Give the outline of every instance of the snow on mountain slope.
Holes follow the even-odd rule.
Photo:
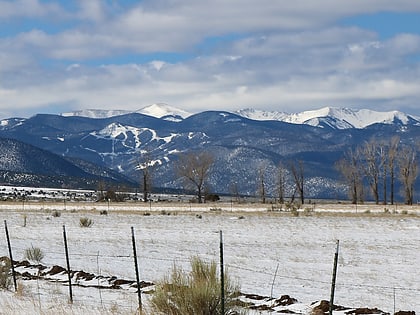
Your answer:
[[[380,112],[366,109],[354,110],[346,108],[325,107],[317,110],[305,111],[299,113],[287,114],[282,112],[253,110],[249,109],[236,111],[236,113],[245,117],[256,120],[277,120],[295,124],[306,124],[319,127],[328,126],[338,129],[357,128],[361,129],[376,123],[391,124],[396,122],[405,125],[411,122],[416,124],[420,124],[420,117],[411,116],[398,111]]]
[[[89,133],[96,138],[107,139],[114,139],[115,141],[119,141],[127,148],[138,149],[145,142],[155,142],[160,145],[166,144],[171,142],[175,136],[179,136],[179,134],[173,133],[162,137],[158,136],[156,131],[152,129],[148,128],[139,128],[131,126],[126,126],[116,123],[112,123],[106,127],[101,130]]]
[[[183,119],[184,119],[192,115],[192,114],[186,111],[171,106],[163,103],[156,103],[158,104],[153,104],[145,107],[137,111],[139,113],[146,115],[152,116],[158,118],[166,117],[168,116],[175,117],[179,117]]]
[[[161,118],[174,121],[179,121],[188,117],[192,115],[192,113],[171,106],[163,103],[157,103],[144,107],[139,110],[135,111],[123,110],[111,110],[91,109],[81,110],[63,113],[61,115],[66,117],[73,116],[78,116],[92,118],[108,118],[121,115],[129,114],[134,112],[150,116],[157,118]]]
[[[255,120],[275,120],[284,121],[289,115],[286,113],[274,111],[266,111],[249,108],[245,109],[242,109],[235,112],[237,114],[243,117],[244,117]]]
[[[99,118],[97,119],[103,118],[107,118],[122,115],[131,113],[131,111],[125,110],[110,110],[90,109],[84,109],[86,110],[82,110],[76,111],[63,113],[60,115],[67,117],[73,116],[77,116],[91,118]]]
[[[273,120],[296,124],[305,124],[317,127],[329,127],[335,129],[341,129],[356,128],[361,129],[376,123],[389,124],[397,123],[402,125],[413,124],[420,125],[420,117],[409,115],[396,111],[381,112],[366,109],[354,110],[347,108],[326,107],[319,109],[290,114],[276,111],[267,111],[248,108],[239,110],[233,113],[249,119],[262,121]],[[145,107],[134,112],[171,121],[180,121],[192,115],[193,114],[183,110],[163,103],[157,103]],[[60,114],[63,116],[80,116],[92,118],[105,118],[132,113],[131,111],[123,110],[104,110],[88,109]],[[4,128],[8,121],[4,121],[2,125]]]

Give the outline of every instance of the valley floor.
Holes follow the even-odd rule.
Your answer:
[[[231,276],[236,279],[245,293],[277,298],[286,294],[299,301],[288,309],[297,313],[308,313],[314,301],[329,300],[334,255],[337,239],[340,245],[335,303],[344,306],[377,308],[390,313],[400,310],[420,312],[420,272],[417,265],[420,260],[420,206],[386,205],[314,204],[306,205],[297,212],[280,211],[270,205],[225,203],[194,204],[178,202],[135,203],[57,202],[0,202],[0,218],[7,222],[14,260],[23,260],[27,248],[38,247],[46,254],[41,263],[46,266],[66,266],[63,242],[63,224],[66,228],[71,269],[106,277],[111,276],[131,280],[135,279],[133,257],[131,227],[135,230],[137,252],[141,280],[155,282],[169,273],[174,263],[188,271],[190,258],[195,255],[207,261],[219,261],[219,232],[223,231],[225,264]],[[68,286],[60,282],[18,279],[20,289],[19,293],[0,291],[1,314],[118,314],[135,313],[138,302],[134,289],[109,290],[89,285],[74,287],[74,304],[68,305]],[[92,227],[80,227],[80,219],[84,217],[92,219]],[[7,241],[0,243],[0,256],[8,256]],[[148,301],[145,291],[142,295]]]

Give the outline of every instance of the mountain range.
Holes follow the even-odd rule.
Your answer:
[[[336,129],[364,128],[374,124],[398,124],[402,125],[413,124],[420,124],[420,117],[410,115],[397,111],[382,112],[364,109],[354,110],[347,108],[325,107],[320,109],[289,114],[284,112],[274,111],[267,111],[248,108],[231,112],[240,116],[254,120],[265,121],[269,120],[280,121],[296,124],[304,124],[319,127],[328,127]],[[135,112],[154,117],[177,121],[187,118],[193,114],[166,104],[161,103],[151,105],[143,108]],[[61,114],[64,116],[79,116],[93,118],[107,118],[119,115],[129,114],[133,112],[121,110],[111,110],[111,111],[91,109],[71,112]]]
[[[61,178],[63,186],[69,176],[68,185],[76,178],[80,179],[79,183],[93,179],[90,184],[101,180],[135,186],[140,177],[138,166],[145,153],[154,159],[153,186],[161,188],[182,188],[182,181],[173,172],[178,153],[192,150],[207,150],[215,156],[215,163],[209,179],[208,189],[216,193],[231,193],[234,186],[243,195],[255,195],[258,189],[258,172],[264,170],[269,193],[275,195],[277,165],[299,160],[304,162],[308,198],[346,198],[344,189],[334,165],[347,149],[358,145],[372,138],[388,139],[397,134],[405,144],[415,143],[420,135],[420,118],[395,111],[385,112],[326,107],[319,110],[292,114],[245,109],[236,112],[218,111],[207,111],[194,114],[163,104],[154,104],[135,112],[121,111],[87,110],[55,115],[39,114],[29,118],[17,118],[3,119],[0,123],[0,137],[23,148],[18,152],[6,147],[1,151],[6,160],[15,159],[9,163],[0,161],[0,170],[17,174],[28,174]],[[21,157],[29,150],[36,150],[48,167],[24,163]],[[291,191],[293,186],[290,182],[286,190]]]

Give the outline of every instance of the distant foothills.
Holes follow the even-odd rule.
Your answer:
[[[330,107],[293,114],[271,111],[245,109],[234,112],[222,111],[208,111],[192,114],[165,104],[154,104],[134,112],[121,110],[82,110],[57,115],[39,114],[29,118],[12,118],[0,120],[0,184],[23,186],[104,189],[135,189],[144,192],[144,200],[151,192],[187,190],[196,194],[198,200],[205,200],[206,196],[230,195],[236,198],[247,196],[263,202],[283,201],[305,203],[318,199],[342,199],[354,202],[374,201],[378,203],[417,202],[417,192],[420,187],[417,181],[417,159],[420,135],[420,118],[397,111],[383,112]]]

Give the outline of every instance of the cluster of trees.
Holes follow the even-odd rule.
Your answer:
[[[205,151],[200,151],[198,152],[193,151],[180,154],[174,168],[176,175],[184,180],[184,188],[188,190],[196,191],[197,202],[202,203],[206,194],[208,193],[205,189],[207,180],[214,162],[214,158],[213,155]],[[142,159],[138,165],[138,168],[141,172],[141,187],[143,194],[143,200],[147,203],[152,187],[152,171],[155,166],[155,162],[151,158],[150,154],[147,153],[142,156]]]
[[[196,192],[197,203],[201,203],[210,197],[214,200],[215,195],[209,193],[207,182],[213,166],[215,162],[215,158],[210,152],[204,151],[191,151],[177,155],[178,159],[174,167],[174,172],[178,177],[183,179],[184,189]],[[296,162],[290,162],[288,166],[289,170],[286,169],[283,164],[279,164],[278,169],[276,189],[278,196],[279,203],[284,203],[286,194],[286,183],[288,180],[286,175],[290,173],[295,187],[291,197],[292,203],[297,195],[301,204],[304,204],[304,166],[301,160]],[[138,165],[138,168],[141,172],[141,178],[140,182],[144,201],[148,201],[152,186],[152,170],[155,165],[149,154],[144,154],[141,161]],[[266,203],[268,187],[266,175],[266,165],[260,165],[257,174],[258,189],[257,193],[260,198],[262,203]],[[236,184],[231,190],[232,195],[239,197],[239,192]]]
[[[358,147],[348,149],[340,160],[336,162],[336,168],[342,176],[349,189],[349,195],[351,202],[355,204],[364,202],[369,190],[376,203],[395,204],[395,187],[400,187],[406,204],[413,204],[414,194],[414,184],[418,175],[417,148],[413,146],[401,144],[399,137],[394,137],[386,142],[373,139],[364,143]],[[286,164],[280,163],[277,168],[277,174],[270,173],[269,176],[276,177],[275,182],[276,188],[268,187],[267,165],[263,164],[257,169],[257,193],[260,197],[262,203],[266,202],[269,190],[274,194],[279,203],[285,203],[286,193],[292,204],[297,196],[300,205],[305,203],[305,185],[304,162],[299,161],[290,161]],[[178,177],[183,179],[184,188],[195,192],[198,203],[203,203],[208,192],[206,184],[215,161],[214,155],[206,151],[190,151],[179,155],[174,167],[174,172]],[[148,201],[152,186],[152,169],[155,165],[149,154],[144,154],[138,167],[141,172],[141,185],[143,193],[143,200]],[[233,196],[240,196],[236,184],[231,190]]]
[[[364,201],[365,195],[365,187],[368,187],[376,204],[380,204],[381,199],[384,205],[388,203],[394,204],[395,200],[395,192],[396,182],[399,181],[405,203],[409,205],[413,204],[414,192],[414,184],[418,174],[417,151],[416,145],[413,146],[400,144],[400,137],[394,137],[387,141],[381,141],[373,139],[354,149],[350,149],[345,153],[343,158],[336,163],[337,170],[341,173],[349,188],[349,197],[354,204]]]

